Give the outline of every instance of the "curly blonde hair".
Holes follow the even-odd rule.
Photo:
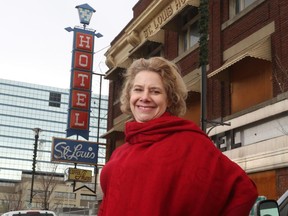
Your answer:
[[[148,59],[142,58],[135,61],[129,67],[124,75],[124,81],[121,94],[120,99],[121,106],[120,107],[122,112],[126,114],[131,114],[130,103],[130,92],[132,88],[134,81],[136,75],[140,72],[145,70],[148,71],[152,71],[157,73],[161,76],[167,96],[168,100],[168,106],[167,111],[176,116],[180,116],[185,114],[186,110],[186,101],[188,91],[184,82],[180,74],[180,71],[176,64],[173,63],[162,57],[152,57]]]

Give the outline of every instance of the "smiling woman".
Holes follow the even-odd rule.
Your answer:
[[[167,95],[165,90],[164,85],[159,74],[153,72],[147,71],[142,71],[137,74],[134,80],[134,84],[132,87],[130,94],[130,108],[135,120],[138,122],[145,122],[159,117],[166,111],[168,103],[167,99]]]
[[[125,75],[124,74],[125,81],[124,85],[120,99],[122,112],[128,114],[132,114],[133,105],[131,107],[131,100],[133,100],[132,96],[134,96],[133,91],[133,87],[139,85],[143,88],[149,86],[150,92],[152,96],[151,91],[157,87],[159,92],[154,92],[159,97],[165,97],[167,104],[165,104],[167,111],[174,115],[179,116],[183,115],[186,111],[186,105],[185,100],[187,97],[187,89],[185,84],[183,80],[180,75],[180,72],[176,65],[173,64],[163,58],[155,57],[148,60],[146,59],[140,59],[132,64],[128,69]]]
[[[126,123],[125,130],[126,142],[115,150],[107,164],[103,168],[100,176],[101,186],[103,190],[104,196],[98,216],[160,216],[181,216],[209,215],[218,216],[241,216],[248,215],[257,197],[257,191],[253,183],[241,168],[218,150],[206,134],[201,131],[193,122],[178,117],[185,113],[187,90],[177,66],[173,63],[161,57],[153,57],[149,59],[139,59],[133,62],[126,72],[124,84],[120,99],[122,112],[130,115],[134,119]]]

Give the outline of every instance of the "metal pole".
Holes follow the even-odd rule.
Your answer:
[[[201,78],[201,128],[206,134],[207,122],[206,120],[207,116],[207,107],[206,109],[207,103],[207,97],[206,99],[207,91],[207,84],[206,65],[202,65],[201,68],[202,73]]]
[[[201,67],[201,120],[201,128],[206,134],[207,124],[207,75],[206,66],[208,63],[208,43],[207,45],[208,39],[208,34],[209,12],[209,0],[200,0],[199,10],[200,16],[199,25],[198,25],[200,36],[199,44],[200,48],[199,58]]]
[[[101,107],[102,91],[102,77],[103,75],[101,74],[97,74],[100,76],[100,80],[99,93],[99,99],[98,114],[98,121],[97,136],[97,141],[99,144],[100,129],[100,115]]]
[[[97,143],[99,143],[100,133],[100,118],[101,108],[102,92],[102,77],[105,75],[100,74],[96,74],[99,75],[100,79],[99,92],[99,97],[98,114],[98,118],[97,135]],[[94,181],[95,187],[95,193],[96,195],[97,185],[97,180],[99,169],[98,171],[98,166],[96,165],[94,169],[95,177]]]
[[[33,155],[32,172],[32,179],[31,183],[30,200],[30,205],[32,206],[33,193],[34,181],[35,170],[36,164],[37,151],[38,143],[39,133],[41,130],[40,128],[36,128],[32,130],[35,132],[35,137],[34,150]]]

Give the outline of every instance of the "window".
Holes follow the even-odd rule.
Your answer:
[[[200,36],[198,29],[198,21],[199,19],[198,10],[196,7],[192,7],[183,12],[183,13],[180,18],[180,24],[181,28],[179,38],[179,54],[180,54],[192,48],[197,44],[198,44]]]
[[[60,107],[61,101],[61,94],[56,92],[50,92],[49,101],[49,106],[56,107]]]
[[[92,201],[96,201],[97,199],[95,195],[85,195],[81,194],[81,200],[87,200]]]
[[[236,15],[249,6],[254,2],[257,0],[230,0],[230,18],[231,18]]]

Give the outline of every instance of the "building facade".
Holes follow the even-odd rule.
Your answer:
[[[111,43],[111,47],[105,54],[107,58],[106,63],[109,69],[106,73],[106,77],[110,82],[108,122],[108,131],[103,137],[108,138],[107,153],[107,161],[115,148],[124,143],[123,125],[130,117],[121,113],[119,103],[119,90],[122,84],[122,75],[134,59],[155,56],[162,56],[176,63],[181,69],[182,76],[189,90],[189,95],[187,101],[187,112],[184,118],[192,120],[200,126],[202,105],[207,109],[207,116],[204,120],[207,124],[206,132],[211,138],[219,149],[232,160],[238,163],[256,183],[260,195],[273,199],[279,198],[288,188],[288,64],[287,45],[286,40],[288,36],[288,18],[285,14],[288,7],[288,2],[284,0],[236,0],[208,1],[208,51],[208,64],[204,66],[207,73],[202,76],[204,67],[199,67],[200,35],[198,24],[202,15],[199,13],[200,0],[170,0],[166,1],[148,0],[140,0],[133,8],[133,18]],[[205,91],[207,95],[205,104],[201,105],[201,95]],[[203,83],[204,79],[207,83],[206,89]]]
[[[34,190],[40,194],[42,189],[39,185],[42,180],[42,188],[49,179],[57,183],[57,187],[49,190],[55,192],[52,197],[62,198],[61,203],[58,199],[58,207],[87,207],[87,201],[91,201],[95,202],[96,198],[95,194],[86,189],[73,193],[71,183],[67,184],[64,181],[64,173],[67,167],[75,167],[74,163],[53,162],[51,159],[52,137],[66,138],[67,120],[69,97],[69,89],[64,89],[27,83],[8,80],[0,79],[0,189],[0,206],[4,211],[7,206],[7,197],[11,197],[9,202],[15,201],[15,194],[22,193],[21,204],[24,209],[29,201],[31,184],[33,155],[35,140],[34,128],[40,128],[35,169],[36,173],[35,178]],[[106,144],[106,140],[99,137],[107,131],[108,96],[95,94],[92,93],[91,101],[90,132],[89,141],[97,142],[104,145],[99,145],[98,160],[98,164],[105,164]],[[95,179],[95,166],[80,164],[76,168],[91,170]],[[92,182],[87,184],[89,188],[99,190],[99,186]],[[37,203],[37,196],[33,197],[34,207],[41,207],[41,203]],[[77,188],[85,184],[78,183],[74,186]],[[76,137],[67,137],[70,139],[76,139]]]

